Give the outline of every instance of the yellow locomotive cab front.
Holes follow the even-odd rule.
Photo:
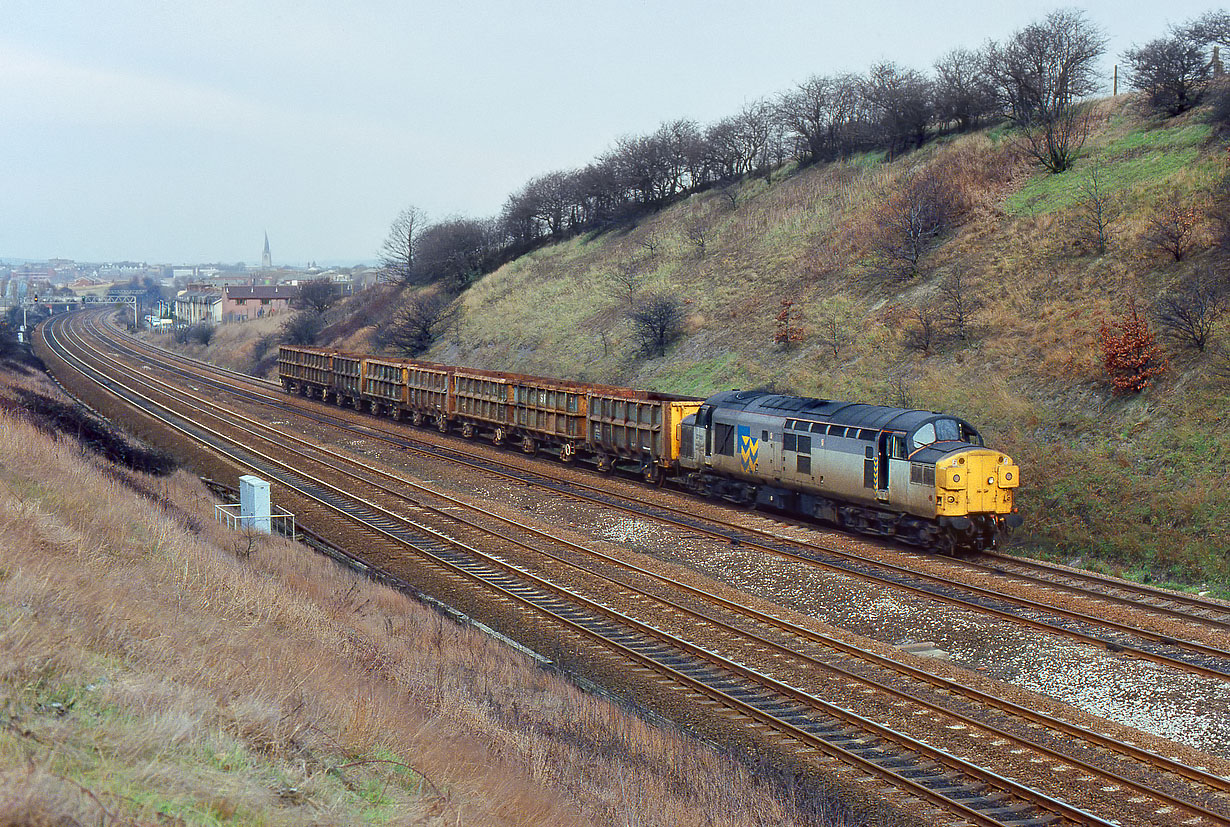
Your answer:
[[[1019,485],[1019,468],[1009,457],[998,452],[975,449],[942,460],[937,465],[936,513],[941,522],[961,531],[992,535],[1008,532],[1022,523],[1015,507],[1015,490]]]

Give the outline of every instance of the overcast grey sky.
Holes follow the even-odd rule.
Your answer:
[[[584,165],[623,134],[648,132],[665,120],[686,116],[705,124],[738,111],[745,103],[789,89],[812,74],[862,70],[884,58],[923,70],[948,49],[1004,38],[1057,5],[1002,0],[815,2],[799,0],[662,0],[658,2],[374,0],[345,3],[310,0],[107,0],[0,0],[0,257],[258,263],[266,230],[276,263],[373,260],[394,215],[414,203],[434,218],[495,215],[508,194],[537,174]],[[1120,52],[1216,6],[1186,0],[1093,0],[1078,4],[1110,37],[1107,73]]]

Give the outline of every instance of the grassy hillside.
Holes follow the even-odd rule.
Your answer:
[[[1225,495],[1228,383],[1217,375],[1218,357],[1168,342],[1169,368],[1139,395],[1115,395],[1102,366],[1098,330],[1135,300],[1143,311],[1185,283],[1223,281],[1212,245],[1208,208],[1228,167],[1225,148],[1200,110],[1166,122],[1140,114],[1132,97],[1122,96],[1097,103],[1091,134],[1074,169],[1057,176],[1032,168],[1005,127],[938,141],[889,163],[877,155],[747,181],[730,193],[699,193],[622,230],[582,236],[537,250],[482,278],[461,297],[463,320],[428,356],[439,361],[646,387],[699,395],[722,389],[767,386],[800,394],[953,411],[980,425],[989,442],[1018,458],[1026,476],[1020,503],[1027,522],[1016,548],[1135,576],[1230,592],[1230,496]],[[885,272],[882,250],[887,206],[926,176],[945,183],[954,206],[952,220],[909,277]],[[664,358],[642,359],[626,318],[631,303],[654,292],[686,300],[686,330]],[[1198,210],[1193,255],[1178,263],[1145,243],[1148,221],[1173,198]],[[1095,169],[1115,215],[1106,254],[1094,254],[1076,233],[1085,184]],[[782,300],[790,300],[805,337],[789,350],[774,343]],[[971,316],[965,339],[947,317],[955,274]],[[349,349],[373,349],[362,323],[377,318],[367,311],[339,328]],[[1214,339],[1230,342],[1224,319]]]

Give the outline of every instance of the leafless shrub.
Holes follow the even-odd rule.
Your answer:
[[[1099,255],[1105,254],[1109,242],[1111,226],[1118,220],[1119,212],[1111,194],[1106,178],[1106,172],[1100,161],[1095,160],[1086,173],[1079,187],[1076,215],[1074,221],[1074,241],[1080,247],[1093,249]]]
[[[928,305],[917,305],[906,312],[905,319],[907,326],[904,332],[903,344],[909,350],[918,352],[926,356],[932,355],[937,338],[937,326],[938,314],[934,308]]]
[[[420,293],[412,296],[403,304],[388,323],[377,334],[382,346],[401,354],[412,357],[422,355],[458,321],[460,310],[458,304],[442,293]]]
[[[1182,195],[1178,190],[1174,188],[1167,196],[1159,207],[1148,220],[1142,240],[1147,247],[1158,253],[1168,254],[1175,261],[1182,261],[1192,250],[1196,237],[1196,233],[1201,217],[1201,211],[1196,203]]]
[[[828,310],[822,314],[818,322],[816,338],[818,343],[826,349],[831,351],[835,360],[839,358],[841,350],[848,342],[848,338],[844,328],[842,317],[834,310]]]
[[[324,325],[322,317],[313,310],[303,310],[289,317],[282,326],[280,333],[283,343],[300,346],[312,346],[316,344]]]
[[[689,226],[686,230],[686,236],[688,240],[694,247],[697,258],[703,258],[706,251],[706,247],[710,237],[711,231],[705,224],[698,222]]]
[[[888,394],[888,399],[893,406],[906,409],[913,409],[915,405],[911,382],[905,373],[898,373],[889,377]]]
[[[1226,309],[1226,298],[1216,289],[1205,284],[1193,284],[1173,295],[1167,296],[1159,301],[1153,312],[1154,318],[1164,335],[1185,347],[1192,347],[1203,353],[1208,347],[1216,325]]]
[[[639,346],[639,354],[643,356],[665,356],[667,348],[682,334],[684,321],[686,316],[683,302],[675,296],[664,294],[655,294],[647,297],[629,312],[628,317],[632,327],[634,337]]]
[[[618,262],[603,275],[608,291],[621,302],[626,303],[630,311],[634,307],[645,282],[645,268],[640,260],[628,258]]]
[[[939,319],[948,327],[953,337],[963,342],[968,341],[974,333],[973,320],[983,305],[983,301],[975,283],[967,276],[961,267],[956,267],[946,278],[940,287],[942,303],[938,311]]]
[[[948,179],[933,168],[907,176],[884,200],[875,214],[876,233],[871,246],[878,258],[880,271],[894,276],[909,278],[919,274],[921,258],[937,243],[940,236],[954,224],[960,212],[959,195]]]
[[[653,256],[657,254],[661,245],[661,238],[659,234],[656,230],[650,230],[644,234],[638,243],[648,256]]]
[[[212,340],[216,330],[215,326],[211,323],[207,322],[201,322],[193,325],[189,329],[189,337],[194,341],[203,346],[208,346]]]

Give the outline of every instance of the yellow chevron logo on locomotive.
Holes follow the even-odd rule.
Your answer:
[[[748,473],[755,473],[757,468],[759,440],[751,435],[750,426],[738,426],[737,432],[738,436],[738,449],[742,470]]]

